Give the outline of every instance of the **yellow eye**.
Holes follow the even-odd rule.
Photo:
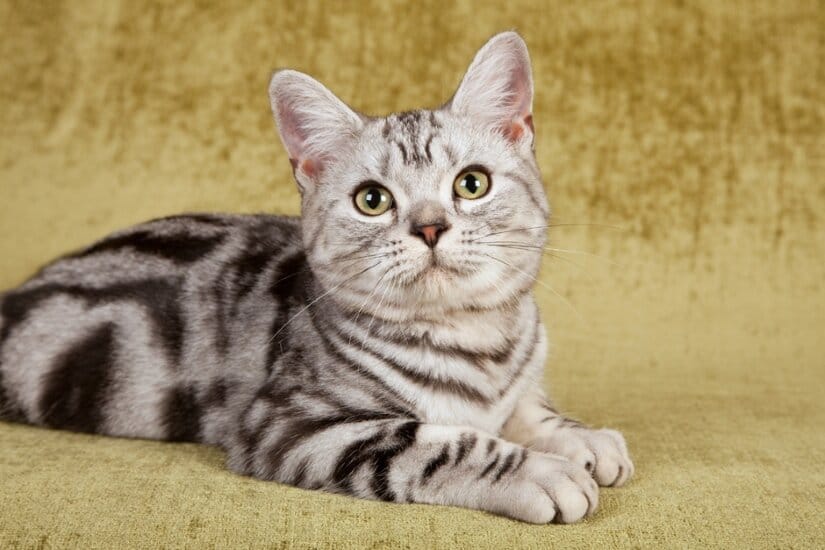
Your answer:
[[[478,170],[464,170],[456,179],[454,183],[454,190],[457,196],[466,199],[477,199],[483,196],[488,192],[490,185],[490,181],[489,177],[485,172]]]
[[[380,185],[375,184],[362,187],[356,194],[354,200],[355,204],[359,211],[370,216],[377,216],[386,212],[393,205],[393,198],[389,191]]]

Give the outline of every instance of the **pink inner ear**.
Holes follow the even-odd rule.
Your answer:
[[[319,171],[320,165],[314,162],[310,159],[305,159],[301,164],[301,171],[309,177],[315,177]]]
[[[509,86],[512,91],[512,102],[511,109],[515,119],[506,122],[504,126],[504,134],[511,142],[515,142],[521,139],[529,129],[530,134],[534,134],[532,114],[530,112],[530,92],[524,67],[513,70],[510,74]]]
[[[521,139],[524,133],[524,128],[521,123],[515,121],[511,121],[507,126],[504,131],[505,135],[511,142],[515,142]]]
[[[294,170],[298,168],[297,163],[302,162],[305,152],[305,148],[304,144],[306,137],[305,133],[297,116],[288,108],[282,104],[278,106],[278,118],[279,130],[288,153]]]
[[[322,168],[322,164],[320,159],[314,159],[307,157],[306,144],[307,135],[301,120],[296,116],[294,112],[284,106],[279,106],[279,128],[286,148],[289,155],[290,163],[294,172],[300,171],[308,177],[313,178],[318,176]]]
[[[512,142],[520,141],[524,136],[528,129],[530,134],[534,134],[533,118],[531,114],[527,114],[521,121],[515,120],[510,121],[504,125],[503,130],[504,135]]]
[[[533,118],[531,114],[529,114],[525,117],[524,121],[530,130],[530,132],[534,134],[535,132],[533,124]]]
[[[290,158],[289,160],[294,174],[299,170],[309,177],[313,177],[318,174],[320,165],[316,163],[309,159],[306,159],[302,161],[294,158]]]

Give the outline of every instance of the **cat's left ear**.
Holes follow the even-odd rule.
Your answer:
[[[528,138],[532,144],[533,134],[532,109],[533,85],[529,55],[524,41],[516,32],[504,32],[493,37],[479,50],[448,107],[454,113],[467,116],[500,132],[511,141],[515,143]]]
[[[330,162],[347,154],[349,145],[363,126],[363,119],[323,85],[307,75],[294,70],[283,70],[274,74],[270,83],[269,92],[272,109],[282,141],[288,153],[297,182],[302,191],[318,181],[323,171]]]

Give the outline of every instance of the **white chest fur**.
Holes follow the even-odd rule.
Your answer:
[[[512,365],[498,367],[504,370],[518,370],[519,374],[497,398],[488,403],[480,403],[458,395],[439,392],[425,391],[417,392],[415,401],[417,413],[424,421],[437,424],[471,426],[496,435],[510,416],[518,401],[533,384],[540,383],[546,354],[546,339],[542,331],[534,353],[521,370]],[[497,396],[500,391],[493,391]]]

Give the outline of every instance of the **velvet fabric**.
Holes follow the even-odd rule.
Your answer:
[[[266,86],[272,70],[287,66],[309,72],[356,109],[372,114],[440,104],[450,97],[477,48],[496,32],[515,28],[526,38],[533,59],[537,148],[555,218],[537,293],[553,344],[547,384],[561,409],[589,423],[623,430],[636,463],[636,478],[624,489],[603,489],[598,514],[575,526],[533,526],[458,508],[367,502],[238,477],[225,469],[221,451],[203,446],[109,439],[0,423],[0,548],[280,548],[825,547],[825,42],[825,9],[820,1],[560,2],[534,1],[183,2],[106,0],[65,2],[0,0],[0,289],[19,284],[41,264],[119,228],[158,216],[189,211],[299,213],[299,197],[270,115]]]

